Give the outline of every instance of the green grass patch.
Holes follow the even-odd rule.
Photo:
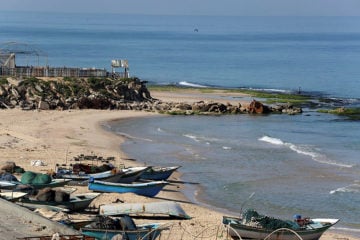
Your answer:
[[[0,78],[0,85],[5,85],[9,83],[7,79],[5,78]]]
[[[318,112],[325,113],[334,114],[339,116],[343,116],[347,117],[352,120],[360,120],[360,108],[358,107],[356,108],[343,108],[329,109],[322,109],[318,110]]]

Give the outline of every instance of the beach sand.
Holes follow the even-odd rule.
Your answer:
[[[71,164],[73,157],[83,154],[88,155],[95,155],[105,157],[115,156],[115,166],[143,166],[142,162],[135,161],[121,151],[121,144],[124,138],[107,131],[101,126],[112,120],[139,117],[155,116],[156,113],[131,111],[87,110],[45,111],[24,111],[16,109],[0,111],[0,149],[1,153],[0,160],[1,165],[8,161],[12,161],[26,170],[45,172],[55,169],[55,164]],[[109,193],[103,194],[93,201],[92,206],[98,207],[100,204],[111,203],[117,200],[128,203],[135,203],[173,200],[178,202],[192,219],[188,220],[175,220],[163,219],[149,220],[135,219],[136,223],[155,222],[167,223],[169,227],[168,233],[171,237],[163,239],[226,239],[222,232],[221,223],[223,213],[206,207],[191,203],[182,192],[184,185],[181,181],[181,169],[172,176],[173,183],[168,186],[153,199],[132,194],[123,194]],[[205,97],[197,92],[176,93],[152,92],[153,97],[167,101],[187,101],[191,102],[209,99],[216,101],[224,94],[213,93]],[[341,239],[354,240],[359,238],[348,236],[330,229],[323,236],[320,240]],[[44,162],[45,166],[32,166],[30,161],[39,160]],[[86,192],[88,187],[78,187],[77,192]],[[239,102],[239,98],[247,96],[242,95],[234,98],[232,103]],[[246,104],[245,100],[242,104]]]

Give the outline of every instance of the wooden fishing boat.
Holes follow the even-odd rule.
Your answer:
[[[108,217],[103,217],[101,223],[91,224],[81,228],[81,233],[86,236],[95,237],[96,239],[109,240],[113,239],[114,236],[121,236],[121,239],[134,240],[152,240],[156,239],[160,235],[161,231],[168,228],[163,227],[157,223],[144,224],[140,225],[136,225],[130,217],[126,215],[124,215],[119,218],[112,219]]]
[[[0,183],[0,189],[12,189],[16,187],[20,182],[12,181],[1,180]]]
[[[129,193],[129,192],[145,196],[152,197],[158,194],[168,183],[169,182],[163,181],[156,181],[140,183],[127,184],[125,183],[114,183],[102,181],[98,181],[93,179],[90,179],[88,187],[89,190],[91,190],[99,192],[108,192],[125,193]]]
[[[51,179],[53,180],[49,183],[39,184],[28,184],[31,186],[35,188],[36,189],[41,189],[47,187],[53,188],[56,187],[62,187],[66,185],[70,182],[70,180],[64,179]]]
[[[27,195],[27,193],[22,192],[18,192],[11,191],[7,192],[0,192],[0,197],[6,200],[14,202],[23,197]]]
[[[99,213],[102,215],[111,216],[115,216],[127,214],[131,216],[140,216],[145,217],[149,216],[151,217],[158,216],[162,217],[167,216],[171,218],[186,219],[190,219],[190,216],[186,214],[182,207],[181,207],[179,203],[174,202],[170,201],[166,201],[162,202],[140,203],[124,203],[104,204],[99,207]]]
[[[153,166],[145,171],[140,177],[141,179],[154,180],[167,180],[171,175],[171,174],[179,168],[182,166],[175,166],[165,167],[157,166]]]
[[[70,195],[70,197],[69,201],[58,202],[54,201],[40,201],[33,198],[31,198],[25,197],[20,199],[17,203],[22,206],[32,209],[43,208],[48,208],[63,211],[63,209],[70,211],[80,211],[86,209],[95,198],[101,194],[99,193],[84,193],[82,194],[74,194]]]
[[[64,186],[70,182],[70,180],[64,179],[52,179],[51,182],[47,183],[39,184],[25,184],[19,181],[0,181],[0,188],[3,189],[13,189],[18,188],[22,186],[30,186],[35,189],[41,189],[47,187],[53,188],[54,187],[60,187]]]
[[[126,168],[118,170],[115,169],[98,173],[91,174],[81,173],[74,173],[70,171],[64,172],[59,172],[56,174],[56,178],[69,179],[73,182],[77,182],[77,184],[83,185],[87,184],[90,178],[92,178],[98,180],[117,183],[130,183],[137,180],[141,175],[144,171],[145,171],[150,167],[128,167],[130,168]]]
[[[324,232],[339,221],[339,219],[323,219],[325,218],[311,219],[307,218],[303,219],[295,219],[294,221],[288,220],[282,220],[256,214],[249,214],[241,218],[235,217],[223,216],[223,224],[229,227],[229,234],[234,239],[256,239],[279,240],[318,240]]]

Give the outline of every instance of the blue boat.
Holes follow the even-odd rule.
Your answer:
[[[120,217],[113,219],[109,217],[97,216],[98,220],[97,221],[86,226],[80,229],[82,234],[88,236],[103,240],[111,240],[115,236],[121,236],[121,239],[134,240],[153,240],[159,237],[161,231],[167,229],[166,227],[162,227],[160,224],[156,223],[144,224],[140,225],[136,225],[131,218],[127,214]]]
[[[114,183],[102,181],[98,181],[91,178],[88,185],[88,189],[91,190],[99,192],[105,192],[128,193],[133,193],[144,196],[151,197],[155,196],[156,195],[169,183],[165,181],[156,181],[140,183],[134,183],[130,184],[122,183]]]
[[[171,175],[171,174],[179,168],[182,166],[173,166],[167,167],[155,166],[146,170],[140,177],[141,179],[152,180],[167,180]]]

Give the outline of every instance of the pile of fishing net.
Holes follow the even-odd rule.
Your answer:
[[[110,164],[104,164],[100,166],[84,164],[80,163],[78,164],[74,164],[73,167],[73,172],[79,173],[77,172],[83,172],[87,174],[96,173],[98,173],[111,170],[115,167],[114,166]]]
[[[275,230],[281,228],[285,228],[292,229],[294,230],[299,228],[298,224],[292,221],[288,220],[284,220],[278,219],[264,215],[259,214],[258,212],[252,209],[247,209],[243,214],[243,224],[259,227],[270,230]]]
[[[51,176],[47,174],[38,173],[30,172],[32,171],[27,171],[23,173],[21,179],[21,183],[26,184],[47,184],[51,182],[52,180]]]
[[[135,230],[136,226],[134,222],[130,216],[126,215],[121,215],[117,218],[112,218],[107,216],[97,215],[94,220],[91,224],[87,225],[87,227],[98,229],[104,229],[123,230]]]

